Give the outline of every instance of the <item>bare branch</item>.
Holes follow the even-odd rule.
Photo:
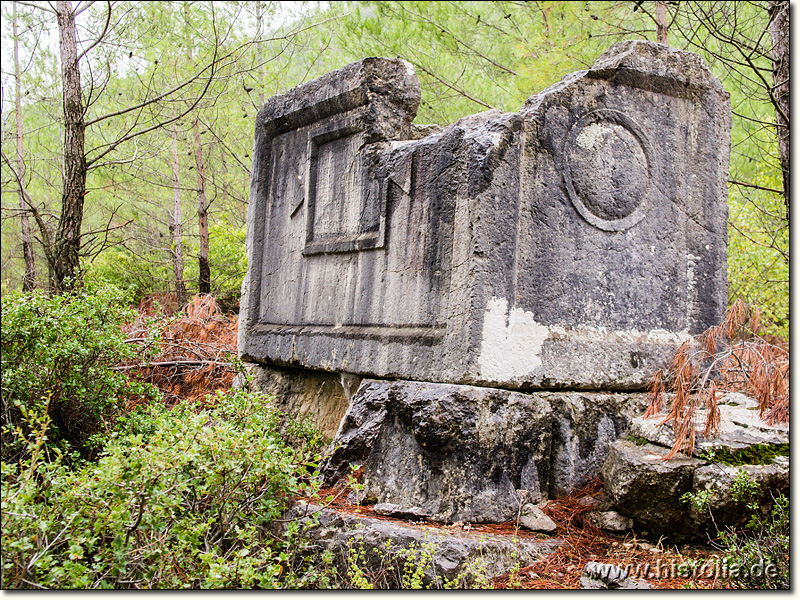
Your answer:
[[[91,45],[78,55],[78,62],[85,55],[102,41],[108,31],[111,18],[112,8],[110,0],[107,0],[107,16],[103,31]],[[81,12],[93,4],[91,3],[76,13],[76,17]]]

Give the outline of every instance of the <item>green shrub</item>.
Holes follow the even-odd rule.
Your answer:
[[[85,265],[87,281],[105,283],[132,290],[132,300],[138,301],[148,294],[173,291],[175,286],[173,266],[168,257],[160,250],[140,248],[135,251],[122,247],[114,247],[104,251],[90,264]],[[224,215],[219,215],[209,227],[209,260],[211,279],[211,293],[225,310],[235,310],[238,305],[243,277],[247,269],[246,247],[245,243],[246,229],[244,223],[237,225]],[[197,257],[199,246],[198,240],[188,236],[184,242],[184,280],[189,296],[197,291],[199,267]]]
[[[2,588],[265,588],[307,585],[314,573],[289,573],[293,537],[274,537],[271,527],[293,498],[311,487],[318,454],[318,434],[293,448],[278,433],[279,417],[263,396],[244,392],[232,392],[214,396],[200,413],[182,404],[170,411],[155,404],[124,424],[128,431],[114,433],[99,461],[69,471],[57,460],[49,463],[37,462],[36,445],[41,443],[42,423],[27,440],[31,447],[21,467],[2,463]],[[146,429],[144,434],[135,431],[139,425]]]
[[[765,518],[758,515],[757,506],[752,506],[753,516],[745,532],[729,530],[720,536],[726,551],[723,559],[726,564],[724,582],[734,589],[789,589],[790,576],[789,565],[789,500],[784,495],[779,495],[769,516]]]
[[[125,307],[123,294],[116,288],[105,286],[71,295],[49,297],[43,293],[9,293],[2,297],[2,331],[0,335],[0,360],[2,364],[2,458],[7,461],[24,450],[24,439],[31,431],[28,414],[41,413],[46,406],[49,417],[46,451],[58,450],[88,456],[91,450],[87,444],[92,435],[109,430],[110,419],[115,415],[125,398],[131,395],[153,395],[156,391],[150,386],[133,382],[112,367],[134,355],[134,349],[127,344],[120,326],[135,314]]]
[[[739,472],[731,485],[731,494],[734,500],[745,505],[752,514],[745,530],[730,528],[719,532],[719,541],[713,544],[723,550],[721,580],[729,587],[736,589],[789,589],[789,499],[780,494],[775,498],[770,514],[764,518],[760,505],[752,500],[760,486],[744,472]],[[699,512],[708,510],[711,497],[711,490],[702,490],[696,493],[685,493],[680,500],[691,503]]]

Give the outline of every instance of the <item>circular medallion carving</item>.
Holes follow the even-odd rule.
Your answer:
[[[598,110],[583,116],[573,127],[567,139],[563,154],[565,183],[572,203],[581,215],[591,224],[603,230],[614,231],[626,229],[638,223],[645,215],[647,194],[650,183],[650,153],[647,141],[636,124],[623,114],[612,110]]]

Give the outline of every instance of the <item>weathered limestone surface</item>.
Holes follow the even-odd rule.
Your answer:
[[[432,553],[431,563],[425,571],[424,584],[431,588],[439,588],[460,576],[464,587],[474,583],[477,576],[490,579],[507,572],[515,566],[526,566],[554,551],[563,544],[563,540],[556,538],[537,540],[450,529],[427,527],[343,513],[309,504],[298,505],[290,511],[286,518],[299,520],[308,544],[305,550],[316,559],[327,550],[334,555],[334,563],[340,573],[346,573],[348,568],[347,557],[351,548],[364,550],[365,560],[358,565],[364,572],[385,577],[378,583],[385,587],[399,588],[409,550],[421,557],[424,550]]]
[[[354,378],[346,374],[262,365],[250,365],[248,370],[253,378],[255,387],[261,391],[273,395],[275,404],[284,413],[300,419],[309,418],[327,439],[332,439],[336,434],[342,419],[348,407],[348,400],[360,383],[360,378]]]
[[[437,133],[411,127],[421,93],[411,66],[400,60],[366,59],[268,100],[258,116],[248,222],[248,274],[243,286],[239,350],[244,360],[378,377],[491,386],[513,389],[549,388],[639,390],[679,342],[722,319],[726,298],[726,186],[729,145],[730,108],[728,95],[696,55],[646,42],[625,42],[612,47],[590,69],[566,76],[561,82],[530,98],[518,113],[490,111],[462,119]]]
[[[713,438],[707,438],[702,434],[705,427],[705,411],[699,411],[695,426],[696,441],[694,455],[700,456],[719,449],[735,451],[761,444],[789,444],[789,424],[768,425],[759,418],[758,401],[738,392],[731,392],[724,395],[718,400],[719,418],[718,432]],[[638,415],[630,421],[629,435],[645,439],[653,443],[669,447],[674,444],[675,438],[670,424],[659,426],[667,414],[660,414],[646,419]]]
[[[756,503],[762,516],[768,515],[778,494],[789,495],[789,457],[777,456],[768,464],[727,465],[705,458],[688,457],[679,454],[667,461],[663,460],[669,451],[668,447],[652,443],[641,444],[630,440],[620,439],[612,443],[602,470],[603,478],[612,503],[620,513],[633,519],[637,527],[658,536],[662,535],[671,540],[706,540],[709,533],[713,538],[719,529],[745,526],[753,513],[748,504]],[[736,499],[734,481],[743,474],[755,485],[750,495]],[[697,495],[706,495],[707,506],[701,510],[681,499],[687,492]],[[732,452],[743,447],[738,445],[742,436],[734,436],[733,446],[729,446],[718,437],[710,441],[716,449],[724,448]]]
[[[628,430],[629,423],[643,413],[647,404],[647,394],[622,393],[562,392],[537,392],[536,396],[550,404],[553,410],[553,423],[550,466],[549,496],[554,499],[581,487],[598,474],[606,458],[611,443]]]
[[[522,506],[519,517],[519,524],[524,527],[532,531],[548,533],[554,533],[557,529],[557,524],[551,518],[547,516],[541,508],[532,504],[526,504]]]
[[[640,445],[631,441],[621,439],[612,443],[602,473],[606,489],[620,513],[633,519],[638,526],[657,536],[663,535],[671,538],[694,531],[694,523],[687,504],[679,499],[686,493],[692,491],[694,471],[708,462],[678,455],[668,461],[663,460],[670,449],[652,444]]]
[[[350,463],[363,465],[363,488],[359,497],[423,510],[437,521],[502,522],[516,519],[523,503],[528,499],[537,502],[547,497],[552,412],[548,404],[534,396],[506,390],[459,385],[365,380],[354,397],[333,444],[333,453],[322,465],[322,473],[331,483],[350,472]]]
[[[644,394],[605,394],[593,392],[543,392],[523,393],[487,387],[365,379],[354,396],[331,447],[332,453],[321,465],[323,476],[332,484],[351,473],[351,464],[363,467],[363,488],[359,500],[368,499],[397,506],[397,512],[425,514],[442,521],[500,522],[517,519],[522,505],[569,493],[598,474],[612,441],[626,429],[628,419],[640,413],[644,403]]]
[[[747,505],[754,501],[759,507],[758,511],[763,518],[770,514],[775,499],[780,493],[789,498],[789,457],[776,457],[770,465],[749,465],[733,466],[714,463],[695,470],[693,478],[693,490],[696,494],[701,491],[709,491],[709,505],[706,511],[692,510],[692,516],[698,524],[698,529],[714,533],[717,527],[745,527],[754,513]],[[743,501],[734,496],[736,487],[734,483],[740,473],[744,473],[757,487],[752,496]]]

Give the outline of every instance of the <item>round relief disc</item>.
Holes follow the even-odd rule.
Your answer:
[[[565,155],[565,176],[569,195],[578,212],[593,225],[605,230],[621,230],[636,224],[644,215],[644,204],[650,182],[650,166],[645,142],[631,121],[615,111],[597,111],[583,118],[575,125],[568,139]]]

